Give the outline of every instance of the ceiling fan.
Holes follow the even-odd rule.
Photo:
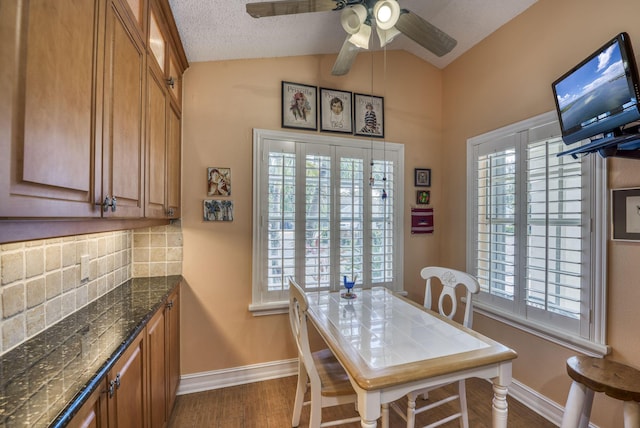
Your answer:
[[[255,18],[304,13],[342,10],[341,19],[342,26],[348,34],[338,55],[332,71],[332,75],[343,75],[348,73],[360,49],[368,49],[372,25],[374,23],[382,47],[389,43],[399,34],[403,34],[438,56],[443,56],[452,50],[458,42],[447,34],[417,15],[406,9],[401,9],[397,0],[278,0],[252,3],[246,5],[247,13]]]

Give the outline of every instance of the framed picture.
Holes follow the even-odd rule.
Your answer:
[[[301,84],[282,81],[282,127],[287,128],[293,128],[317,130],[317,87]]]
[[[233,221],[233,201],[227,200],[203,200],[203,221]]]
[[[352,114],[352,92],[347,92],[324,88],[320,88],[320,130],[332,132],[353,133]]]
[[[231,195],[231,177],[230,168],[210,167],[207,170],[207,196],[227,196]]]
[[[353,101],[355,135],[384,138],[384,109],[383,98],[371,95],[358,94],[354,94],[354,103]]]
[[[640,241],[640,188],[630,188],[626,189],[612,189],[612,239],[615,240]]]
[[[415,187],[430,187],[431,183],[431,169],[415,168]]]
[[[417,192],[416,203],[420,205],[425,205],[430,203],[430,191],[420,190],[418,191]]]

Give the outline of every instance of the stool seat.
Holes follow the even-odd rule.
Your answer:
[[[640,371],[632,367],[607,359],[585,356],[573,356],[568,359],[566,363],[567,372],[573,381],[569,393],[562,422],[561,428],[588,428],[594,392],[602,392],[611,397],[624,402],[624,428],[640,428]]]
[[[566,364],[568,375],[574,380],[583,384],[595,392],[602,392],[613,398],[624,401],[633,401],[640,402],[640,370],[628,366],[611,360],[600,358],[585,356],[573,356],[568,359]]]

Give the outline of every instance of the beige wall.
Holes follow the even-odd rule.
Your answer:
[[[286,315],[255,317],[247,310],[251,301],[252,235],[252,128],[281,130],[281,80],[362,93],[371,93],[371,54],[365,53],[359,55],[351,72],[345,77],[332,77],[330,72],[335,56],[309,56],[272,59],[228,61],[191,64],[184,78],[183,121],[183,211],[184,257],[183,274],[186,280],[183,296],[182,374],[189,374],[296,357]],[[415,200],[413,167],[430,167],[433,175],[432,204],[436,209],[436,229],[442,220],[437,211],[443,199],[441,188],[443,171],[440,167],[442,110],[441,71],[410,54],[390,51],[387,55],[387,77],[383,76],[384,58],[382,53],[374,55],[373,94],[385,96],[385,132],[387,141],[405,144],[405,223],[409,222],[408,208]],[[202,202],[206,197],[206,167],[230,167],[231,169],[234,222],[203,222]],[[435,235],[405,236],[405,278],[417,278],[420,266],[438,262],[438,231]],[[408,280],[408,286],[415,295],[421,286],[418,281]],[[386,90],[382,84],[386,79]]]
[[[448,239],[442,241],[443,263],[460,268],[465,268],[465,220],[466,204],[464,191],[466,176],[466,140],[470,137],[552,110],[554,106],[550,83],[619,32],[627,30],[636,49],[636,54],[640,53],[640,2],[627,0],[596,1],[592,0],[541,0],[445,69],[443,77],[443,143],[448,148],[443,154],[443,168],[447,171],[442,192],[449,196],[439,204],[447,221],[442,230]],[[640,325],[640,313],[637,309],[640,298],[640,244],[608,242],[608,342],[613,348],[612,357],[640,368],[640,343],[635,326]],[[514,364],[514,378],[564,406],[569,384],[565,369],[565,359],[576,352],[552,344],[478,315],[473,325],[476,329],[516,349],[520,355]],[[609,188],[640,186],[640,161],[615,159],[608,161]],[[594,402],[593,421],[602,428],[622,426],[622,408],[620,404],[599,394]]]

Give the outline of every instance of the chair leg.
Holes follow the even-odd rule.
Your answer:
[[[310,411],[309,428],[320,428],[322,416],[322,397],[320,393],[314,394],[314,391],[312,387],[311,396]]]
[[[624,428],[632,428],[640,426],[640,403],[633,401],[625,401],[623,405],[624,411]]]
[[[458,384],[458,390],[461,419],[460,424],[461,428],[469,428],[468,411],[467,405],[466,390],[466,384],[465,380],[461,380]]]
[[[406,419],[407,423],[406,428],[415,428],[416,401],[417,397],[414,393],[411,393],[406,396],[408,401]]]
[[[304,402],[304,396],[307,389],[308,378],[306,370],[303,365],[301,361],[299,361],[298,375],[298,379],[294,404],[293,413],[292,423],[292,427],[298,427],[300,422],[301,415],[302,409]]]
[[[573,381],[570,388],[561,425],[561,428],[568,428],[587,427],[590,415],[593,398],[593,391],[588,388],[579,382]]]

